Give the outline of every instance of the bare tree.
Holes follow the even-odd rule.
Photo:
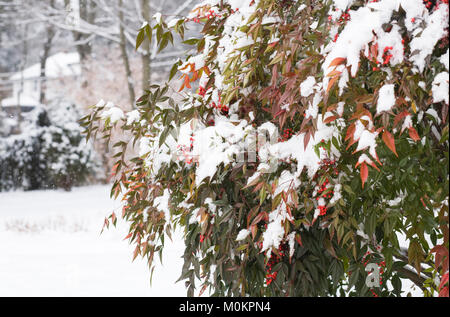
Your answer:
[[[145,89],[150,83],[150,70],[151,72],[150,65],[151,61],[150,56],[150,43],[148,39],[147,40],[146,38],[142,44],[143,53],[141,59],[142,57],[142,69],[143,73],[142,78],[142,87]],[[141,0],[142,10],[142,15],[144,20],[148,23],[150,22],[150,0]]]
[[[55,34],[55,29],[53,25],[47,24],[45,29],[46,31],[46,40],[44,43],[42,51],[40,58],[40,94],[39,101],[41,104],[45,104],[46,90],[45,84],[46,70],[47,60],[50,54],[52,44]],[[55,9],[55,0],[50,0],[49,6]]]
[[[119,0],[118,4],[119,18],[120,47],[121,54],[125,69],[129,94],[130,101],[130,105],[134,105],[135,99],[134,83],[133,82],[131,71],[127,50],[126,45],[127,44],[125,36],[124,27],[123,1],[124,0]]]

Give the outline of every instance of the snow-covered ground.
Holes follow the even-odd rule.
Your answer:
[[[119,219],[117,228],[111,227],[100,234],[104,219],[112,210],[120,211],[120,203],[109,198],[109,184],[76,188],[70,192],[60,191],[40,191],[0,193],[0,296],[187,296],[183,282],[175,283],[181,272],[184,244],[179,233],[174,237],[174,241],[166,244],[162,266],[158,259],[151,286],[149,270],[144,260],[139,257],[132,263],[133,247],[123,240],[127,233],[126,224]],[[404,290],[411,292],[413,296],[421,296],[421,292],[416,288],[411,289],[412,283],[404,280]]]
[[[186,296],[183,282],[175,283],[181,271],[184,242],[179,237],[166,246],[162,266],[158,259],[151,286],[149,281],[150,275],[145,261],[138,257],[132,262],[133,247],[123,240],[127,233],[125,224],[119,220],[117,228],[111,228],[100,234],[104,219],[113,210],[119,208],[119,202],[109,199],[109,185],[74,188],[71,192],[57,191],[8,192],[0,194],[0,296]]]

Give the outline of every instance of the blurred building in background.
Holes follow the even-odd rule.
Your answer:
[[[2,100],[1,103],[2,110],[12,116],[16,116],[20,112],[27,112],[40,105],[41,88],[45,87],[46,93],[46,98],[51,100],[59,95],[59,91],[58,85],[52,85],[52,82],[61,82],[69,77],[75,79],[81,74],[80,59],[77,52],[67,53],[61,52],[49,57],[46,63],[45,73],[41,75],[41,65],[37,63],[11,76],[9,80],[12,84],[12,95]]]

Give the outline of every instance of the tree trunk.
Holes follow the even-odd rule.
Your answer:
[[[150,51],[150,43],[148,39],[145,39],[141,46],[144,51],[141,58],[142,62],[142,90],[144,90],[150,85],[151,75],[150,62],[151,64]],[[143,18],[150,24],[150,0],[141,0]]]
[[[20,133],[21,131],[20,127],[21,125],[22,120],[21,101],[21,96],[23,92],[24,82],[24,70],[26,66],[28,54],[28,48],[27,33],[28,25],[26,24],[24,25],[23,26],[23,34],[22,32],[23,40],[22,61],[21,60],[20,75],[21,73],[20,80],[20,87],[17,96],[17,129],[16,133]]]
[[[79,6],[79,19],[85,21],[91,24],[95,24],[96,14],[96,3],[92,0],[78,0]],[[75,31],[72,32],[75,42],[81,42],[76,47],[79,55],[81,64],[82,66],[84,61],[91,55],[92,49],[90,43],[83,43],[83,40],[85,40],[91,35]],[[70,0],[65,0],[65,5],[68,6],[70,5]]]
[[[46,101],[46,68],[47,60],[49,56],[51,48],[52,43],[55,33],[54,27],[50,23],[46,28],[47,38],[44,44],[42,53],[40,57],[40,93],[39,102],[43,105]],[[54,9],[55,0],[50,0],[50,6]]]
[[[126,41],[123,24],[124,23],[123,10],[122,12],[123,6],[123,0],[119,0],[118,8],[119,12],[119,22],[120,44],[120,48],[124,66],[125,68],[127,82],[129,94],[130,104],[133,108],[135,101],[135,94],[129,60],[126,48]]]

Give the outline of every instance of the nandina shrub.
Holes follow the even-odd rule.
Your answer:
[[[345,1],[206,0],[195,6],[188,17],[165,21],[159,13],[139,31],[137,46],[154,31],[160,50],[164,49],[177,33],[182,38],[189,23],[202,24],[201,37],[183,41],[193,47],[189,55],[174,64],[169,77],[180,76],[177,89],[184,94],[180,103],[172,99],[169,86],[152,85],[137,102],[137,109],[126,114],[118,107],[100,101],[83,120],[88,138],[100,132],[108,140],[114,126],[133,135],[132,140],[115,143],[117,161],[113,171],[116,178],[111,194],[124,200],[122,216],[130,225],[129,240],[136,245],[134,256],[147,256],[151,269],[154,255],[163,251],[165,237],[171,235],[175,227],[183,228],[186,247],[180,280],[185,280],[189,295],[200,294],[209,288],[210,294],[220,296],[308,296],[325,295],[360,296],[397,296],[405,294],[405,280],[415,283],[427,295],[448,295],[448,1],[395,0]],[[369,262],[379,266],[379,288],[367,283]],[[130,160],[125,158],[126,149],[135,145],[139,147],[139,156]],[[114,212],[105,222],[106,227],[118,220]]]

